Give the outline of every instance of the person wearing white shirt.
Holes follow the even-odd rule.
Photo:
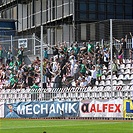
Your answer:
[[[58,71],[59,67],[58,59],[56,58],[54,62],[52,64],[52,72],[54,72]]]
[[[71,76],[74,76],[74,66],[76,61],[73,55],[70,60],[71,68],[70,67],[71,71]]]
[[[96,82],[97,78],[97,71],[95,66],[93,64],[92,69],[93,70],[89,70],[91,73],[91,85],[94,86]]]
[[[80,87],[87,87],[88,83],[86,79],[84,78],[86,77],[82,77],[82,81],[80,83]]]
[[[88,83],[89,85],[91,81],[91,76],[89,75],[87,75],[86,78],[85,78]]]
[[[74,73],[74,79],[77,80],[79,76],[79,69],[80,71],[78,60],[76,60],[74,67],[74,71],[73,69]]]
[[[108,71],[109,58],[109,51],[108,53],[107,48],[104,52],[104,64]]]

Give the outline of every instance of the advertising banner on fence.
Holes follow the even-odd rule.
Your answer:
[[[0,118],[4,118],[4,103],[2,102],[0,102]]]
[[[74,117],[78,116],[79,108],[79,102],[77,101],[61,101],[63,102],[55,101],[49,101],[45,102],[22,102],[11,104],[6,104],[5,107],[5,118],[36,118],[53,117]]]
[[[80,102],[80,117],[120,117],[118,118],[123,117],[123,100],[119,99],[114,99],[116,100],[84,100]]]
[[[124,118],[133,118],[133,100],[124,100],[124,105],[123,109],[124,113],[123,112]]]

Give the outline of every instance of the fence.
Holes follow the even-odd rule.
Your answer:
[[[33,34],[34,35],[18,36],[1,36],[0,39],[0,43],[4,52],[3,51],[4,63],[5,63],[6,56],[6,52],[4,51],[9,51],[10,48],[12,52],[14,57],[17,55],[17,49],[21,47],[21,45],[24,49],[24,53],[23,51],[24,58],[26,56],[32,57],[30,58],[34,58],[34,56],[38,56],[39,55],[40,57],[40,50],[41,52],[40,47],[41,43],[39,38]],[[48,46],[45,44],[43,44],[43,46]]]
[[[53,45],[55,44],[59,44],[60,46],[59,42],[66,42],[67,46],[69,47],[73,41],[77,41],[81,46],[82,44],[82,42],[88,42],[90,39],[95,45],[98,41],[99,42],[101,46],[106,44],[110,45],[110,36],[114,37],[120,40],[123,36],[124,38],[126,34],[127,36],[127,49],[133,48],[132,47],[132,40],[130,35],[129,32],[133,32],[130,30],[133,29],[133,25],[132,20],[112,20],[112,28],[110,26],[110,20],[106,20],[104,21],[89,23],[76,24],[75,31],[75,36],[76,36],[74,40],[72,38],[71,39],[73,26],[69,25],[62,25],[62,29],[58,29],[57,27],[48,27],[47,31],[47,33],[43,36],[43,40],[45,40],[44,46],[47,46],[47,44]],[[25,55],[40,55],[41,48],[40,45],[40,38],[38,38],[34,33],[33,35],[13,36],[1,36],[0,39],[0,43],[7,51],[10,47],[11,48],[14,55],[16,55],[16,51],[12,48],[18,48],[19,44],[20,43],[18,43],[20,39],[24,39],[27,40],[27,48],[25,48]],[[114,40],[113,39],[113,43],[116,44],[116,45],[119,51],[120,44]],[[57,33],[54,37],[53,34],[48,32],[50,30],[51,30],[55,33]],[[49,50],[49,54],[52,54],[52,52],[50,48]],[[112,34],[110,34],[110,31],[112,30]],[[59,38],[63,35],[62,39]],[[68,33],[68,29],[70,30]],[[59,33],[58,32],[55,31],[60,31]]]
[[[71,88],[57,88],[37,89],[39,90],[33,89],[25,89],[27,88],[19,89],[2,89],[0,92],[0,102],[6,102],[7,104],[11,103],[20,102],[41,101],[52,101],[56,100],[61,101],[67,100],[65,101],[72,101],[90,99],[128,99],[133,99],[133,87],[130,83],[130,85],[113,85],[113,93],[110,85],[104,86],[100,85],[102,86],[89,87],[83,88],[78,87],[78,88],[73,87]]]

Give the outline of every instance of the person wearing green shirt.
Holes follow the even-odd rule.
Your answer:
[[[84,76],[85,76],[87,69],[87,67],[84,61],[81,61],[80,68],[80,73]]]
[[[76,60],[77,58],[77,56],[80,50],[80,49],[77,43],[75,45],[74,43],[73,49]]]
[[[94,45],[89,42],[87,47],[88,55],[90,58],[91,60],[92,58],[92,57],[94,54]]]
[[[14,64],[13,59],[9,64],[9,68],[11,71],[14,67]]]
[[[18,80],[17,76],[12,76],[10,79],[10,87],[13,89],[17,89]]]
[[[0,46],[0,62],[2,65],[3,57],[3,52],[1,44]]]
[[[37,83],[34,83],[32,87],[31,85],[31,89],[37,89],[35,90],[39,89],[39,85],[38,87]]]
[[[31,100],[38,100],[38,89],[40,88],[37,83],[34,83],[31,87]]]

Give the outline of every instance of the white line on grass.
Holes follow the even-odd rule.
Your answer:
[[[122,122],[100,122],[99,123],[95,123],[91,124],[93,123],[88,124],[90,123],[86,124],[73,124],[69,125],[71,124],[65,125],[67,124],[63,125],[52,125],[44,126],[46,125],[42,126],[24,126],[20,127],[16,126],[15,128],[15,126],[9,127],[0,127],[1,130],[10,129],[21,129],[34,128],[39,128],[46,127],[44,128],[49,127],[61,127],[74,126],[83,126],[94,125],[99,124],[97,125],[108,124],[114,124],[118,123],[116,124],[120,123],[124,123]]]

